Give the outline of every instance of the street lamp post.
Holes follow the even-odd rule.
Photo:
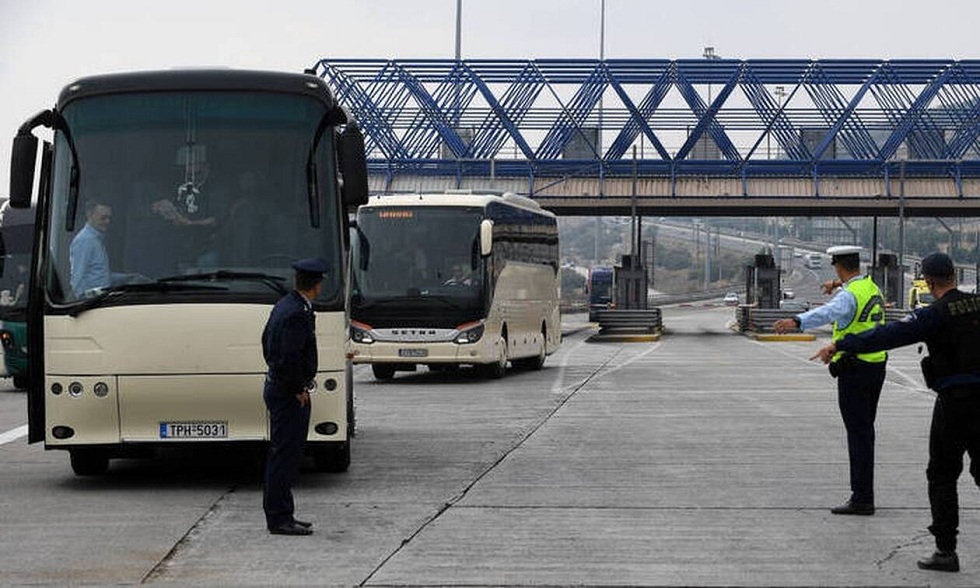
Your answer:
[[[721,56],[717,55],[713,46],[704,46],[702,57],[707,60],[716,60],[721,59]],[[710,80],[708,86],[708,104],[710,108],[712,100],[712,90]]]
[[[774,93],[777,98],[777,105],[781,110],[783,99],[786,94],[784,86],[780,85],[781,86],[775,86]],[[771,132],[771,128],[767,133],[767,159],[771,159],[771,151],[770,144]]]
[[[598,105],[598,118],[597,141],[596,150],[600,157],[599,166],[599,197],[604,196],[604,177],[602,163],[602,127],[603,109],[602,98],[600,95]],[[604,40],[605,18],[605,0],[600,0],[600,19],[599,42],[599,59],[601,64],[604,59]],[[595,230],[594,255],[597,266],[599,263],[599,243],[602,224],[601,216],[597,215],[594,220]]]
[[[710,285],[710,257],[711,253],[710,240],[710,226],[707,216],[704,221],[706,240],[704,263],[704,290],[707,291]],[[703,50],[702,57],[707,60],[719,60],[722,56],[716,55],[714,46],[706,46]],[[710,109],[712,102],[712,90],[711,83],[709,80],[708,85],[708,108]]]

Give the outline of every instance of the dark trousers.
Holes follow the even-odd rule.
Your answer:
[[[267,381],[264,390],[264,400],[270,414],[270,442],[265,471],[264,480],[263,506],[269,528],[293,521],[294,506],[292,487],[300,471],[310,419],[310,405],[301,406],[295,395],[281,392]]]
[[[932,523],[929,528],[935,538],[937,549],[944,552],[955,551],[957,542],[958,522],[958,505],[957,482],[963,467],[963,455],[966,451],[970,457],[970,472],[976,483],[980,485],[980,413],[980,388],[968,389],[959,389],[941,392],[935,402],[929,441],[929,461],[927,469],[928,490],[932,514]]]
[[[875,421],[878,403],[885,376],[885,362],[876,363],[854,362],[853,366],[838,376],[838,402],[846,432],[850,469],[851,502],[874,505],[874,465]]]

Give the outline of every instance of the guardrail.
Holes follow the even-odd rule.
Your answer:
[[[772,325],[776,320],[793,317],[801,313],[792,310],[759,308],[749,305],[741,305],[735,309],[736,318],[740,332],[773,333]],[[900,320],[909,314],[910,310],[902,308],[885,308],[885,322]],[[791,332],[800,332],[797,328]]]
[[[661,308],[651,308],[649,309],[625,310],[607,310],[598,312],[599,335],[611,334],[655,334],[663,331]]]

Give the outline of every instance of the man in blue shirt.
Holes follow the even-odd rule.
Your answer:
[[[74,237],[70,246],[71,287],[76,297],[81,297],[87,293],[110,286],[121,275],[110,272],[109,261],[104,242],[106,232],[111,222],[112,210],[109,205],[96,201],[89,201],[86,205],[86,224]]]
[[[960,569],[955,545],[958,532],[958,508],[957,481],[963,467],[963,454],[968,451],[971,462],[970,473],[980,486],[980,297],[956,289],[953,263],[946,254],[934,253],[922,259],[921,270],[930,292],[937,300],[931,306],[917,309],[905,320],[889,323],[859,334],[850,334],[822,348],[811,358],[829,362],[834,355],[842,352],[859,353],[896,348],[918,342],[926,342],[930,354],[922,363],[926,384],[937,393],[931,426],[927,475],[932,521],[929,530],[935,536],[936,550],[930,557],[917,561],[921,569],[955,572]]]
[[[885,376],[886,353],[878,353],[848,357],[836,356],[831,374],[837,379],[838,403],[847,436],[851,494],[846,502],[830,510],[835,515],[873,515],[875,511],[874,502],[874,452],[876,411]],[[773,328],[779,334],[798,328],[806,330],[833,323],[832,339],[836,341],[847,333],[867,331],[883,321],[883,301],[879,290],[870,277],[860,275],[860,246],[838,246],[827,249],[839,279],[825,285],[825,291],[840,287],[829,303],[792,317],[775,321]]]

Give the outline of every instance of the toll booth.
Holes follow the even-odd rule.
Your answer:
[[[647,309],[648,305],[647,286],[647,270],[642,264],[638,256],[623,254],[621,258],[621,265],[614,266],[615,301],[617,309],[627,309],[632,310]]]
[[[758,308],[778,308],[781,295],[780,274],[780,269],[775,263],[774,257],[770,253],[755,254],[754,263],[746,267],[746,304],[753,304]]]
[[[891,303],[895,306],[902,307],[906,304],[903,300],[901,284],[902,276],[901,268],[899,267],[897,255],[888,253],[882,253],[878,255],[878,263],[872,267],[870,272],[873,280],[879,287],[887,303]]]

